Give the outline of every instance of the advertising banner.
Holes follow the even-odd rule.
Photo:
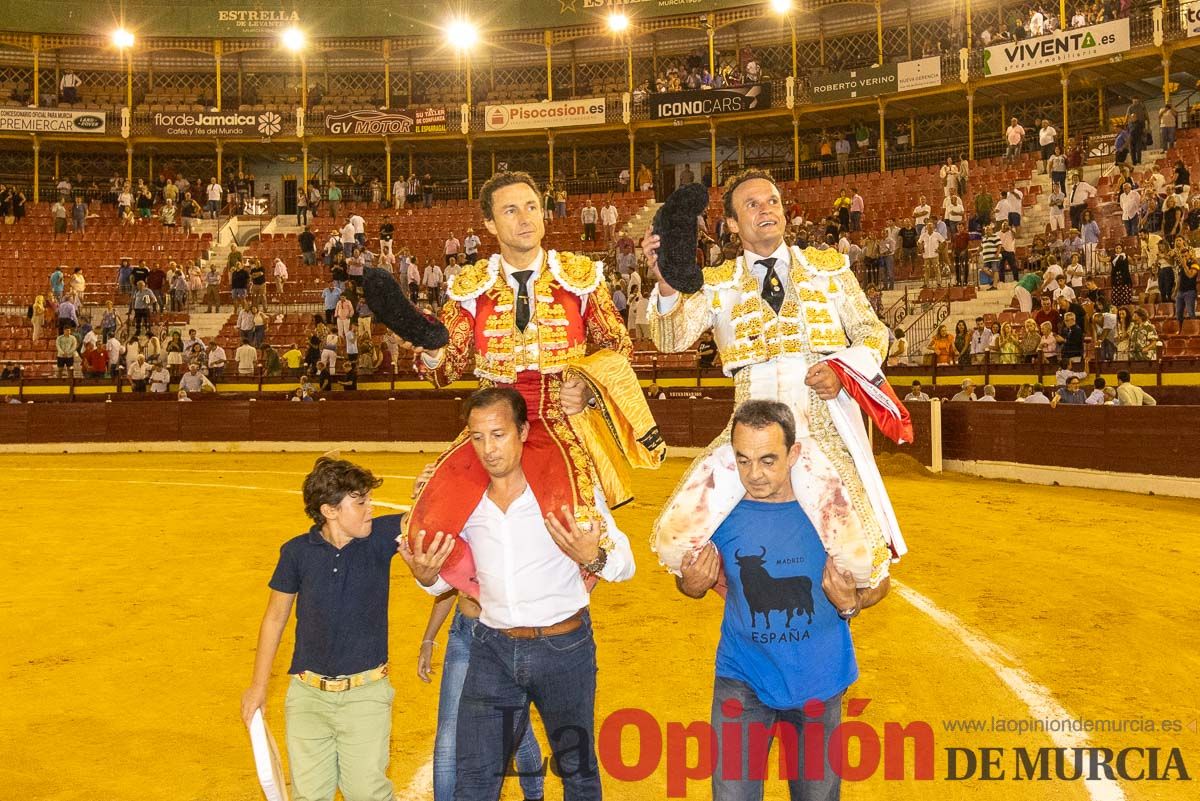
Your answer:
[[[485,106],[486,131],[509,131],[539,129],[568,126],[599,125],[605,123],[605,102],[603,98],[587,98],[567,101],[551,101],[536,103],[515,103]]]
[[[989,46],[983,50],[983,75],[988,76],[1002,75],[1125,52],[1130,48],[1130,33],[1129,18],[1096,25],[1063,31],[1035,38]]]
[[[330,115],[325,116],[325,133],[331,135],[352,136],[404,134],[446,132],[446,108],[428,108],[416,110],[398,109],[379,110],[366,109]]]
[[[283,114],[273,111],[256,112],[156,112],[151,119],[151,133],[156,136],[186,138],[237,137],[257,137],[268,139],[278,135],[294,135],[294,116],[287,114],[287,123]]]
[[[104,133],[106,129],[106,118],[102,111],[83,111],[31,108],[0,108],[0,130],[36,133]]]
[[[897,69],[897,91],[903,92],[940,85],[942,81],[941,66],[941,57],[931,57],[902,62],[896,65]]]
[[[747,86],[708,90],[697,90],[650,95],[650,119],[677,119],[695,117],[703,117],[770,108],[772,93],[770,84],[755,84]]]

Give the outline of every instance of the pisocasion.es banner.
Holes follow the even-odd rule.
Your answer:
[[[1130,27],[1128,18],[1097,25],[1057,32],[1049,35],[1013,42],[1006,42],[985,48],[983,52],[983,72],[985,76],[997,76],[1125,52],[1130,48]]]

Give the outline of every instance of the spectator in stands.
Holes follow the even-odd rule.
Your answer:
[[[20,381],[23,376],[23,371],[22,366],[13,361],[8,361],[0,374],[0,380],[7,381]]]
[[[1043,119],[1038,133],[1039,141],[1041,166],[1044,174],[1051,174],[1050,158],[1057,150],[1056,146],[1057,132],[1048,119]],[[1065,173],[1065,157],[1063,163]]]
[[[60,198],[55,200],[51,208],[51,212],[53,223],[53,232],[56,234],[65,234],[67,231],[67,210],[62,199]]]
[[[909,348],[905,332],[902,328],[896,327],[893,332],[893,336],[891,344],[889,348],[887,363],[890,366],[901,366],[909,364]]]
[[[928,351],[933,354],[935,365],[952,365],[958,357],[959,353],[955,346],[955,341],[944,324],[939,326],[930,340]]]
[[[600,219],[605,231],[605,240],[610,246],[616,241],[617,225],[619,217],[619,213],[617,208],[614,203],[610,194],[605,205],[600,210]]]
[[[1026,318],[1018,338],[1018,349],[1022,361],[1029,362],[1035,361],[1042,343],[1037,324],[1033,318]]]
[[[1138,231],[1142,206],[1142,200],[1140,191],[1134,188],[1129,182],[1124,182],[1121,187],[1118,197],[1118,201],[1121,209],[1121,216],[1127,237],[1135,237]]]
[[[939,170],[939,176],[943,186],[944,196],[949,196],[952,189],[957,192],[959,185],[959,169],[952,156],[947,156],[946,160]]]
[[[917,251],[921,230],[916,227],[913,218],[905,218],[903,226],[898,229],[897,235],[900,245],[902,265],[905,269],[907,275],[912,275],[916,267],[918,255]]]
[[[147,388],[147,384],[151,371],[151,365],[146,361],[146,357],[142,354],[138,353],[132,362],[128,363],[126,370],[126,375],[131,384],[132,391],[142,393],[146,392]]]
[[[653,190],[653,174],[645,163],[639,166],[636,178],[639,190],[644,192]]]
[[[598,217],[598,211],[594,205],[591,197],[588,198],[580,212],[580,218],[583,225],[582,241],[596,242],[596,228]]]
[[[718,354],[718,350],[711,330],[705,330],[697,344],[698,364],[700,368],[708,369],[713,367]]]
[[[974,204],[976,221],[981,230],[991,223],[993,219],[994,201],[990,193],[986,188],[982,188],[981,192],[975,196]]]
[[[1154,361],[1157,357],[1157,349],[1160,343],[1158,333],[1145,309],[1139,307],[1134,310],[1134,321],[1129,330],[1129,339],[1130,359],[1136,361]]]
[[[992,348],[996,355],[996,359],[999,364],[1016,364],[1020,362],[1021,352],[1020,340],[1009,321],[1000,325],[998,337],[993,338]]]
[[[628,313],[628,327],[633,339],[638,340],[645,340],[650,338],[650,333],[648,321],[648,300],[640,291],[640,286],[631,286],[628,291],[629,302]]]
[[[46,305],[45,296],[38,294],[34,299],[27,309],[26,317],[30,320],[31,328],[31,339],[35,344],[40,340],[43,326],[46,322],[47,309]]]
[[[68,103],[75,103],[79,101],[79,89],[82,83],[71,67],[67,66],[64,70],[59,81],[59,95],[61,102]]]
[[[975,401],[974,390],[974,385],[972,380],[968,378],[962,380],[960,391],[950,398],[950,402]]]
[[[923,229],[931,214],[931,209],[925,196],[921,195],[917,204],[914,208],[912,214],[912,221],[914,226],[919,230]]]
[[[923,262],[923,287],[928,288],[934,281],[939,288],[941,285],[940,252],[941,245],[945,240],[943,236],[937,233],[933,222],[928,222],[918,240]]]
[[[339,218],[342,198],[342,191],[334,181],[328,182],[327,197],[329,206],[330,217],[335,220]]]
[[[355,312],[354,305],[348,294],[338,293],[335,303],[332,315],[327,315],[328,320],[331,316],[330,322],[336,319],[337,338],[344,338],[351,326],[351,322]]]
[[[554,194],[555,208],[555,216],[559,219],[566,219],[567,215],[567,209],[568,193],[564,186],[560,184],[556,189]],[[685,170],[689,169],[685,164]]]
[[[1096,196],[1097,192],[1096,188],[1082,179],[1082,175],[1077,172],[1073,177],[1073,182],[1068,193],[1068,204],[1072,228],[1081,229],[1084,223],[1083,215],[1089,199]]]
[[[426,297],[433,308],[440,308],[441,302],[442,289],[444,282],[444,275],[440,266],[431,262],[426,268],[422,277],[422,284]],[[447,264],[453,260],[448,253]]]
[[[303,231],[298,235],[298,243],[303,264],[311,266],[316,264],[316,253],[315,248],[316,238],[309,225],[306,224]]]
[[[972,363],[979,364],[984,363],[986,355],[992,348],[994,336],[991,330],[986,327],[983,317],[975,317],[975,327],[971,333],[969,348]]]
[[[1063,317],[1063,322],[1056,336],[1056,340],[1059,345],[1060,358],[1061,364],[1065,367],[1082,362],[1084,346],[1084,332],[1082,326],[1078,323],[1076,314],[1068,311]]]
[[[1068,378],[1065,386],[1059,387],[1051,401],[1051,406],[1056,406],[1060,404],[1071,405],[1086,405],[1087,398],[1087,394],[1081,387],[1081,380],[1076,376],[1072,376]]]
[[[923,391],[923,386],[921,380],[913,380],[909,391],[904,398],[904,402],[931,402],[930,396]]]
[[[26,212],[26,205],[27,199],[23,189],[18,187],[13,192],[11,202],[11,216],[14,224],[18,224],[24,219]],[[8,215],[4,215],[7,223]]]
[[[235,362],[237,363],[239,375],[246,376],[254,374],[256,368],[258,357],[257,349],[247,340],[243,340],[242,344],[235,350]]]
[[[694,174],[689,164],[684,164],[679,176],[678,186],[683,186],[694,182],[695,178]]]
[[[462,244],[462,251],[465,258],[466,262],[473,263],[478,260],[478,253],[481,242],[480,237],[475,233],[473,228],[468,228]]]
[[[79,342],[75,335],[75,326],[60,327],[59,334],[55,340],[57,377],[66,378],[72,375],[76,356],[78,352]]]
[[[187,371],[180,377],[179,386],[181,395],[180,400],[187,396],[183,393],[209,392],[215,392],[216,388],[212,381],[201,372],[197,363],[190,362]]]
[[[851,195],[849,209],[849,231],[856,232],[862,230],[862,218],[865,211],[865,201],[854,186],[850,188]]]
[[[979,402],[996,402],[996,389],[994,385],[990,384],[986,384],[982,389],[982,395],[976,400]]]
[[[959,195],[957,187],[947,189],[948,193],[942,202],[943,215],[949,236],[952,238],[962,224],[965,214],[965,208]],[[962,226],[965,230],[966,226]]]
[[[106,352],[89,341],[85,344],[81,357],[82,366],[84,377],[94,379],[106,377],[108,368],[108,362]]]
[[[1116,391],[1119,406],[1156,406],[1156,400],[1139,387],[1131,383],[1131,377],[1129,371],[1119,371],[1117,375],[1118,385]]]
[[[1019,123],[1018,118],[1014,116],[1010,119],[1010,124],[1006,130],[1005,135],[1005,140],[1007,145],[1006,154],[1006,159],[1011,162],[1016,160],[1020,156],[1023,146],[1025,134],[1025,130]]]
[[[1169,103],[1165,103],[1159,110],[1160,140],[1162,150],[1166,151],[1174,147],[1176,139],[1175,137],[1177,122],[1177,115],[1173,106]]]
[[[57,330],[60,334],[67,328],[73,329],[79,326],[78,313],[78,306],[74,301],[72,296],[67,296],[60,301],[57,308]]]
[[[171,373],[164,364],[156,363],[153,367],[149,375],[149,391],[152,393],[164,393],[168,392],[171,379]]]
[[[452,231],[448,236],[444,243],[444,264],[449,265],[455,261],[458,253],[462,250],[461,242],[457,238]]]
[[[1087,396],[1085,401],[1086,405],[1104,405],[1106,400],[1105,396],[1106,380],[1102,377],[1097,377],[1093,383],[1093,390]]]
[[[838,174],[844,177],[848,172],[848,161],[851,150],[851,144],[848,135],[844,133],[839,133],[834,144],[834,150],[836,155]]]
[[[1050,399],[1046,397],[1044,387],[1040,382],[1032,385],[1031,390],[1028,396],[1024,398],[1021,402],[1032,404],[1047,405],[1051,404]]]
[[[86,230],[87,204],[81,196],[76,196],[72,205],[72,220],[73,224],[72,229],[74,233],[82,233]]]
[[[895,256],[899,229],[895,225],[893,221],[889,219],[886,227],[878,240],[879,260],[883,291],[895,289]]]
[[[284,368],[285,375],[292,377],[299,376],[304,359],[304,354],[294,342],[281,356]]]
[[[250,310],[251,314],[251,320],[253,325],[251,337],[252,344],[257,348],[261,348],[264,342],[267,325],[267,315],[262,307],[257,305],[253,305]]]
[[[212,176],[206,188],[206,202],[205,211],[207,212],[209,219],[217,219],[220,211],[223,190],[216,177]]]
[[[1182,328],[1184,317],[1196,318],[1197,277],[1200,272],[1200,264],[1188,248],[1186,255],[1179,265],[1175,302],[1176,318]]]
[[[1130,156],[1134,165],[1140,164],[1142,152],[1145,146],[1147,114],[1144,104],[1140,98],[1135,97],[1129,106],[1126,118],[1126,125],[1129,131],[1130,143]]]

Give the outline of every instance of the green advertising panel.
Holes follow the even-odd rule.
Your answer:
[[[320,4],[262,0],[194,0],[188,4],[137,0],[93,4],[82,0],[0,0],[1,30],[36,33],[93,34],[112,31],[122,24],[139,37],[191,36],[204,38],[265,36],[294,25],[305,30],[310,37],[370,37],[438,34],[456,7],[483,30],[540,29],[604,21],[609,14],[618,12],[627,14],[636,25],[637,18],[698,15],[725,8],[754,5],[746,0],[490,0],[470,0],[454,5],[426,0],[328,0]]]

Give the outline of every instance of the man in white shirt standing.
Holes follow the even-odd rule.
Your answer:
[[[605,242],[612,243],[616,238],[616,228],[619,215],[618,210],[609,197],[608,203],[600,210],[601,223],[604,227],[605,237]]]
[[[392,195],[393,209],[399,210],[405,208],[406,198],[406,183],[402,175],[393,182],[392,191]]]
[[[1068,205],[1071,223],[1071,227],[1077,230],[1082,230],[1082,214],[1087,208],[1089,199],[1096,196],[1097,192],[1096,188],[1082,178],[1081,174],[1077,172],[1074,177],[1074,181],[1067,194]]]
[[[425,289],[427,298],[435,310],[440,306],[441,292],[444,281],[444,277],[442,269],[436,263],[431,263],[426,268],[423,278],[423,285]]]
[[[217,219],[220,209],[223,189],[215,176],[211,178],[206,191],[207,204],[206,209],[211,219]]]
[[[556,756],[565,799],[600,799],[601,785],[594,744],[596,676],[597,669],[585,574],[590,580],[625,581],[632,577],[635,567],[630,545],[597,495],[598,520],[583,530],[568,507],[544,517],[522,468],[522,455],[529,428],[525,399],[513,388],[495,387],[476,392],[466,403],[467,428],[476,455],[489,476],[489,486],[459,536],[470,546],[476,564],[481,612],[473,638],[457,723],[457,798],[498,799],[509,757],[515,747],[514,733],[526,730],[531,702],[535,704],[549,734],[549,747]],[[426,546],[422,531],[410,545],[406,537],[399,538],[400,552],[420,586],[435,597],[453,589],[438,573],[453,549],[453,538],[436,533]]]
[[[1048,119],[1043,119],[1042,124],[1039,130],[1039,143],[1041,154],[1041,159],[1044,173],[1048,174],[1049,170],[1049,157],[1053,155],[1056,144],[1057,132]]]
[[[590,196],[585,205],[581,210],[581,221],[583,224],[583,241],[596,242],[596,225],[598,218],[598,212]]]
[[[940,253],[940,245],[946,241],[944,237],[937,233],[933,223],[926,223],[925,228],[918,240],[918,245],[922,255],[924,268],[923,275],[923,287],[930,287],[931,278],[940,288],[941,284]]]
[[[467,233],[463,241],[463,251],[467,262],[474,263],[478,258],[478,251],[481,244],[480,237],[475,234],[473,228],[468,228]]]
[[[1025,134],[1025,130],[1019,123],[1017,117],[1012,117],[1009,126],[1006,130],[1005,137],[1007,145],[1006,154],[1007,161],[1013,161],[1019,158],[1022,148]]]
[[[208,353],[208,374],[210,379],[215,382],[223,379],[227,357],[223,347],[215,341],[213,346]]]
[[[362,216],[356,213],[352,213],[348,219],[348,224],[353,227],[354,241],[362,248],[366,248],[365,220]],[[348,251],[347,256],[351,255]]]

